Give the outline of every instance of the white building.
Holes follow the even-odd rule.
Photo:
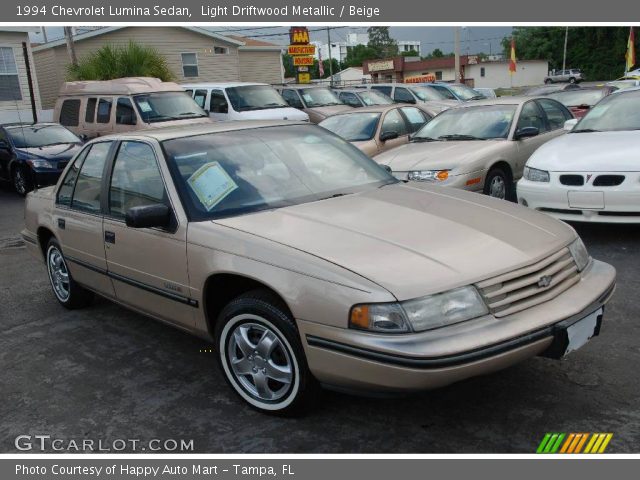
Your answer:
[[[341,62],[345,61],[349,48],[359,45],[367,45],[369,41],[369,35],[366,33],[348,33],[346,36],[346,41],[341,41],[331,42],[331,49],[327,43],[317,42],[313,42],[316,46],[316,59],[321,57],[324,61],[329,58],[329,49],[331,52],[331,58],[335,59]],[[416,40],[397,40],[399,53],[414,51],[421,56],[421,42]]]
[[[519,60],[516,64],[516,72],[510,76],[509,67],[509,62],[505,61],[490,61],[473,64],[469,64],[464,67],[464,72],[465,78],[473,80],[473,87],[503,88],[512,87],[521,87],[542,84],[546,75],[548,74],[548,62],[545,60]]]
[[[368,74],[364,74],[362,67],[350,67],[336,73],[332,76],[331,80],[334,84],[347,86],[356,84],[369,83],[372,77]]]

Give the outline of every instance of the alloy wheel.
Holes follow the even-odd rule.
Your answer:
[[[47,256],[47,267],[51,284],[55,294],[59,301],[65,302],[69,299],[70,293],[70,282],[68,269],[62,254],[55,246],[51,246],[48,251]]]
[[[491,197],[502,199],[506,199],[506,184],[504,179],[500,176],[494,176],[491,180],[489,188],[489,193]]]

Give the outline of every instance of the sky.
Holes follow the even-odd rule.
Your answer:
[[[398,40],[418,40],[422,42],[422,54],[427,55],[437,47],[445,53],[453,52],[454,44],[454,32],[453,27],[416,27],[391,27],[390,32],[392,37]],[[511,35],[511,27],[475,27],[463,27],[460,34],[461,42],[461,54],[490,53],[499,53],[503,50],[500,44],[503,37]],[[231,33],[238,35],[250,36],[256,39],[284,45],[288,44],[287,27],[252,27],[233,26],[229,27],[210,27],[217,32],[227,30]],[[340,27],[331,30],[332,41],[345,41],[348,32],[366,32],[366,27]],[[313,31],[320,27],[310,27],[312,41],[327,42],[327,36],[325,31]],[[49,41],[61,38],[63,34],[61,27],[47,27],[47,33]],[[32,41],[42,42],[42,34],[33,34]]]

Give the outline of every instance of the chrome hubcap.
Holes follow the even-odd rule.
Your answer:
[[[231,370],[238,383],[253,396],[265,401],[277,401],[286,395],[293,381],[294,371],[291,356],[280,339],[272,330],[265,326],[257,323],[243,323],[234,328],[230,336],[227,347],[227,354]]]
[[[501,199],[505,199],[506,193],[506,185],[504,180],[502,177],[496,176],[491,180],[490,185],[490,196]]]
[[[54,247],[50,248],[48,258],[48,268],[50,280],[53,287],[54,292],[60,301],[64,301],[68,300],[70,294],[69,275],[67,267],[63,257],[60,251]]]

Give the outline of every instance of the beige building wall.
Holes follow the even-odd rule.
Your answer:
[[[240,81],[276,84],[284,82],[281,55],[281,51],[266,50],[262,50],[251,48],[245,49],[241,48],[239,52],[240,58]]]
[[[29,52],[36,107],[39,111],[41,108],[40,95],[38,91],[38,79],[30,46],[28,32],[4,31],[0,30],[0,47],[7,47],[12,49],[17,71],[18,79],[20,87],[21,99],[17,100],[0,101],[0,120],[4,122],[25,121],[32,121],[31,104],[29,88],[27,78],[26,66],[23,53],[22,42],[26,42],[28,46]]]

